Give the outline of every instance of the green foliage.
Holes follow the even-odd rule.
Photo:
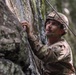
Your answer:
[[[45,0],[42,0],[41,9],[42,17],[45,21]]]
[[[59,12],[62,12],[62,0],[56,0],[56,6]]]
[[[69,2],[70,6],[69,4],[70,10],[70,14],[72,15],[70,15],[72,18],[72,20],[75,24],[76,22],[76,0],[69,0]]]

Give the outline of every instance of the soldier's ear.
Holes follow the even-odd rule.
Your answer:
[[[65,33],[64,29],[60,29],[60,34],[61,36],[65,34]]]
[[[60,24],[60,28],[63,29],[64,29],[64,28],[63,24]]]

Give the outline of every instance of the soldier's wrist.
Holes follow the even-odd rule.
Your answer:
[[[35,40],[36,42],[37,38],[33,33],[29,33],[28,35],[28,39],[34,42]]]

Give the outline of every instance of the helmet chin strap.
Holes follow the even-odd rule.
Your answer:
[[[56,14],[57,14],[67,27],[70,32],[76,37],[76,35],[72,30],[66,23],[65,21],[64,23],[64,21],[61,17],[57,12],[55,8],[54,8],[52,4],[49,4],[51,3],[47,0],[45,0],[50,6]]]

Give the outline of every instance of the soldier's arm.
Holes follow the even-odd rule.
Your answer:
[[[37,54],[38,58],[39,58],[45,62],[55,62],[60,60],[64,58],[66,53],[64,50],[66,49],[62,48],[65,46],[60,47],[62,46],[58,45],[57,45],[52,48],[47,46],[48,45],[43,45],[39,39],[38,40],[37,36],[33,35],[33,34],[29,29],[30,26],[29,26],[27,22],[23,23],[22,23],[25,27],[26,25],[26,30],[28,34],[28,39],[32,48],[32,49],[36,56]]]
[[[36,36],[31,34],[32,35],[29,35],[28,39],[29,37],[29,41],[31,45],[32,49],[37,56],[42,60],[45,62],[56,62],[61,60],[65,58],[68,54],[66,53],[69,53],[67,49],[66,51],[66,47],[64,45],[60,44],[58,44],[52,47],[46,46],[48,45],[43,45]]]

